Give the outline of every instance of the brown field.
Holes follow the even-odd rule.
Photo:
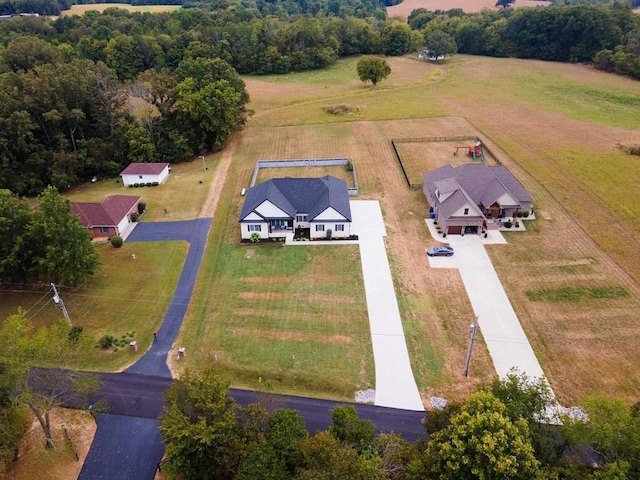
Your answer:
[[[422,174],[446,164],[450,164],[456,166],[473,161],[473,158],[468,156],[468,147],[474,144],[475,135],[471,138],[466,140],[452,141],[427,141],[405,142],[396,142],[396,148],[410,183],[413,185],[422,185]],[[485,155],[485,163],[489,165],[493,165],[497,163],[489,155]]]
[[[126,10],[132,12],[148,12],[155,13],[169,11],[177,9],[182,7],[175,5],[148,5],[134,6],[130,4],[122,3],[102,3],[95,4],[72,5],[70,9],[61,12],[61,16],[68,15],[77,15],[81,16],[90,11],[96,11],[101,12],[109,8],[117,8]]]
[[[401,3],[387,8],[387,14],[391,17],[396,17],[407,18],[413,10],[420,8],[424,8],[430,11],[442,10],[446,11],[452,9],[459,8],[468,13],[472,13],[479,12],[484,9],[497,10],[496,2],[492,0],[405,0]],[[545,6],[550,4],[550,2],[534,0],[516,0],[512,8],[524,7]]]
[[[637,313],[640,302],[638,283],[640,276],[640,214],[636,187],[640,174],[632,158],[622,155],[617,145],[639,144],[638,115],[631,107],[598,105],[608,95],[637,95],[637,82],[581,66],[519,60],[458,56],[445,64],[432,65],[406,59],[390,59],[393,75],[373,90],[335,75],[334,83],[319,81],[277,85],[270,79],[247,79],[255,113],[237,146],[239,158],[295,158],[342,155],[355,159],[362,198],[380,199],[389,235],[387,242],[415,374],[425,397],[434,394],[454,397],[470,390],[476,382],[489,380],[494,370],[481,341],[474,353],[470,380],[461,376],[468,324],[474,315],[457,271],[430,270],[423,249],[432,243],[424,224],[427,206],[421,192],[409,190],[391,150],[390,138],[458,135],[476,132],[534,196],[538,220],[528,223],[528,233],[510,233],[508,246],[493,246],[489,251],[515,309],[559,399],[567,404],[596,393],[612,393],[630,401],[638,400],[640,372],[637,354],[640,335]],[[530,301],[525,293],[545,287],[558,289],[579,285],[623,287],[630,297],[558,302]],[[340,121],[321,112],[322,105],[339,102],[362,105],[358,118]],[[238,179],[246,184],[251,172],[237,164]],[[606,92],[603,97],[592,96],[592,91]],[[453,157],[444,152],[441,159],[448,161]],[[607,110],[618,113],[602,117]]]
[[[270,167],[260,168],[258,175],[256,179],[256,185],[270,179],[274,178],[293,177],[297,178],[320,177],[331,175],[340,179],[346,182],[348,187],[355,187],[352,172],[347,171],[344,166],[316,166],[312,167]]]

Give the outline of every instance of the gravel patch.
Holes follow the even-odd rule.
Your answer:
[[[366,390],[360,390],[355,392],[355,403],[368,403],[373,404],[375,401],[375,389],[368,389]]]

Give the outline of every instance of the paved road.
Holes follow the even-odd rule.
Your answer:
[[[379,201],[350,201],[353,222],[351,231],[359,236],[359,245],[369,320],[371,332],[376,375],[375,386],[375,405],[418,411],[425,411],[412,371],[401,319],[383,237],[386,233]]]
[[[229,393],[239,405],[245,407],[252,403],[260,403],[265,405],[297,410],[303,416],[308,431],[314,433],[325,430],[331,425],[330,410],[337,406],[348,404],[355,407],[361,418],[371,420],[376,424],[378,432],[395,432],[410,442],[425,436],[425,431],[421,423],[425,412],[396,409],[364,404],[358,404],[286,395],[273,394],[232,388]],[[132,418],[132,425],[138,425],[136,418],[156,420],[162,412],[164,393],[171,383],[169,378],[124,372],[120,373],[93,373],[100,381],[100,390],[89,397],[89,403],[96,404],[101,400],[108,405],[108,415],[98,416],[102,418],[112,415],[123,416]],[[60,385],[72,386],[59,380],[68,376],[64,370],[54,370],[36,369],[35,381],[31,387],[49,391],[48,385],[55,385],[55,392],[61,392]],[[60,395],[65,406],[73,408],[83,408],[83,401],[79,397],[71,395]],[[97,444],[96,449],[102,449],[107,439],[103,439]],[[126,429],[126,420],[119,420],[119,425]],[[107,436],[111,434],[108,428],[102,433]],[[99,421],[98,432],[103,430]]]
[[[172,347],[185,315],[191,297],[200,264],[205,250],[208,232],[211,225],[212,218],[201,218],[196,220],[173,222],[140,223],[128,238],[127,242],[161,241],[182,240],[189,242],[189,250],[174,295],[158,332],[158,340],[152,344],[151,348],[133,365],[126,370],[128,372],[159,376],[172,377],[166,362],[168,352]]]

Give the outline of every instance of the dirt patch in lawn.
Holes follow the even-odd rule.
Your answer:
[[[18,460],[5,478],[9,480],[29,480],[38,479],[59,480],[73,480],[77,479],[94,437],[96,429],[96,421],[85,411],[56,408],[51,411],[51,418],[52,432],[57,448],[51,450],[44,447],[45,441],[40,424],[34,416],[29,428],[21,441]],[[65,427],[68,434],[68,439],[65,433]]]
[[[244,308],[238,308],[233,311],[234,317],[243,316],[257,318],[277,317],[278,319],[285,320],[298,320],[307,321],[313,323],[325,323],[329,322],[334,323],[345,323],[349,321],[348,317],[337,315],[323,314],[315,314],[306,312],[294,311],[293,312],[285,311],[264,310]]]
[[[290,300],[297,300],[316,301],[338,303],[355,303],[354,297],[333,295],[309,293],[288,293],[266,292],[240,292],[237,296],[241,299],[262,299],[271,301]]]
[[[352,338],[344,335],[325,335],[313,333],[314,334],[295,332],[273,331],[236,327],[230,330],[233,334],[240,335],[247,335],[253,337],[258,337],[268,339],[287,340],[291,341],[308,342],[336,343],[347,344],[352,343]]]
[[[309,282],[316,283],[320,282],[327,283],[341,283],[346,279],[342,276],[317,274],[319,275],[307,276],[298,276],[294,277],[288,276],[271,276],[249,277],[240,277],[240,281],[247,283],[294,283]]]

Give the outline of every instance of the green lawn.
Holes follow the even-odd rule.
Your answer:
[[[204,362],[214,362],[221,373],[233,379],[233,384],[252,388],[290,391],[324,397],[350,399],[356,389],[370,388],[373,384],[373,362],[360,262],[357,246],[316,246],[286,247],[276,244],[242,245],[225,243],[218,248],[210,248],[205,259],[206,268],[202,273],[198,298],[183,335],[182,344],[192,353],[183,364],[200,365]]]

